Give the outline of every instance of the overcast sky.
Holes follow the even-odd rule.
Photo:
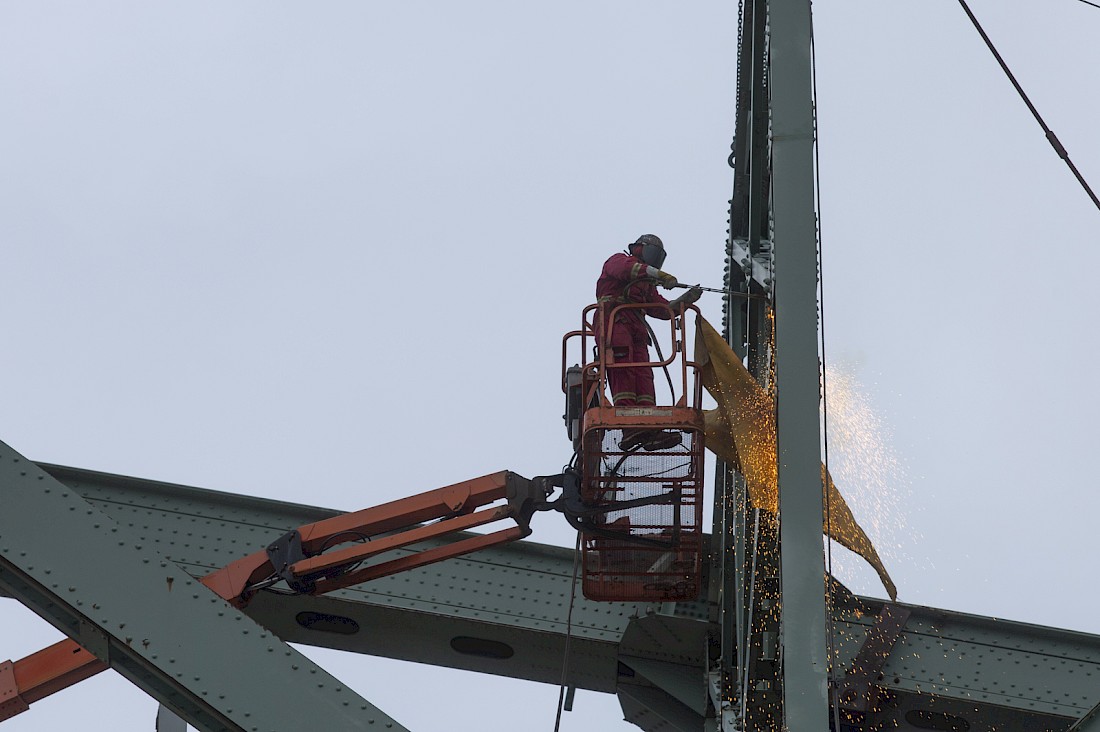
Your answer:
[[[350,510],[507,468],[529,476],[554,472],[569,459],[559,385],[560,335],[573,326],[604,259],[643,232],[659,233],[669,247],[667,269],[683,279],[720,286],[731,174],[737,5],[733,3],[571,2],[550,3],[0,2],[0,285],[7,350],[0,364],[0,439],[35,460]],[[827,353],[875,424],[872,455],[834,433],[830,453],[871,467],[837,479],[886,559],[903,601],[1098,633],[1094,579],[1098,391],[1096,387],[1100,215],[1056,155],[954,1],[833,0],[816,6]],[[971,6],[1084,175],[1100,187],[1097,104],[1100,10],[1075,0],[971,0]],[[465,730],[552,729],[557,688],[310,649],[332,672],[412,730]],[[73,728],[88,732],[152,729],[156,702],[110,672],[39,704],[4,726],[5,732]],[[0,659],[17,659],[60,638],[57,632],[13,600],[0,600]],[[563,730],[627,730],[614,697],[581,692]],[[837,553],[841,576],[856,592],[883,596],[872,575]],[[532,541],[572,545],[561,517],[540,515]],[[709,295],[701,305],[717,324],[721,301]]]

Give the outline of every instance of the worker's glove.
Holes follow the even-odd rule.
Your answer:
[[[647,269],[647,275],[657,280],[660,285],[667,289],[673,289],[678,283],[677,277],[650,266]]]
[[[678,309],[681,305],[687,305],[695,303],[702,295],[702,290],[698,287],[691,287],[688,291],[668,303],[674,310]]]

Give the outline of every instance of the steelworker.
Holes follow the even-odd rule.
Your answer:
[[[702,291],[694,287],[670,302],[657,292],[657,283],[668,290],[679,284],[674,276],[661,270],[666,254],[661,238],[652,234],[644,234],[628,247],[624,253],[616,253],[605,262],[596,285],[597,302],[605,304],[605,313],[609,314],[618,305],[626,303],[650,303],[657,307],[622,309],[616,315],[610,343],[603,343],[607,323],[595,322],[596,341],[601,356],[610,345],[615,363],[642,363],[650,361],[648,329],[644,320],[645,315],[666,320],[670,318],[670,310],[662,306],[670,305],[674,313],[680,304],[692,304],[700,298]],[[654,376],[651,366],[606,369],[614,406],[655,406]],[[640,446],[647,450],[667,449],[661,437],[679,440],[678,436],[653,430],[624,430],[622,449],[631,449]]]

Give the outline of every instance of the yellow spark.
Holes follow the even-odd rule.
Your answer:
[[[912,559],[905,556],[905,549],[919,543],[921,537],[908,523],[911,482],[904,465],[893,449],[889,427],[874,409],[870,396],[850,365],[829,363],[826,373],[827,422],[823,427],[827,440],[829,469],[858,520],[882,555],[887,565],[912,564]],[[878,594],[877,581],[868,574],[862,560],[842,550],[833,555],[833,573],[855,591]]]

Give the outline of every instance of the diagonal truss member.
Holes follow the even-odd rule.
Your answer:
[[[198,729],[238,732],[276,732],[321,729],[334,732],[377,728],[400,732],[405,729],[328,673],[217,596],[143,542],[131,540],[124,529],[28,460],[0,441],[0,585],[0,590],[14,597]]]

